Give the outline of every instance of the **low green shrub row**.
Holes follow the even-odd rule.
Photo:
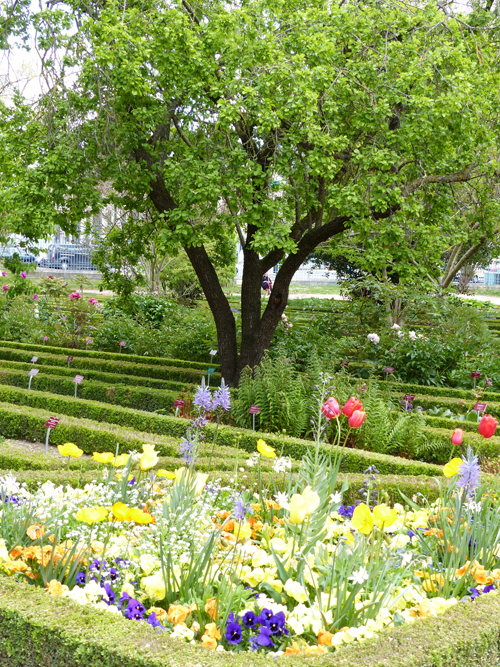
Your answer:
[[[160,453],[173,456],[177,454],[178,446],[177,441],[167,437],[142,432],[127,428],[88,419],[70,417],[52,410],[31,408],[24,405],[15,405],[0,402],[0,434],[6,438],[19,439],[35,442],[44,442],[47,430],[44,425],[49,417],[55,417],[60,419],[59,425],[50,432],[50,443],[55,445],[67,442],[72,442],[79,446],[84,452],[91,453],[95,451],[115,451],[117,447],[120,452],[127,452],[131,450],[141,450],[142,444],[148,442],[155,445]]]
[[[80,605],[66,599],[48,596],[42,589],[2,576],[0,580],[0,667],[7,667],[141,667],[243,667],[267,667],[270,662],[268,655],[212,652],[179,640],[173,640],[165,633],[156,632],[144,622],[127,621],[122,616]],[[311,659],[289,656],[277,659],[300,665],[313,664],[328,667],[491,667],[500,663],[500,595],[493,593],[475,600],[461,602],[443,614],[387,631],[366,642],[347,647],[338,652]]]
[[[78,396],[85,399],[129,407],[139,410],[153,412],[160,409],[169,411],[178,397],[179,399],[180,392],[147,388],[137,388],[119,384],[111,386],[97,381],[89,381],[85,379],[78,387]],[[41,372],[32,379],[31,389],[74,397],[75,385],[71,378],[48,374]],[[0,384],[27,389],[29,379],[26,372],[4,369],[0,367]]]
[[[102,359],[95,359],[78,356],[74,350],[74,359],[71,366],[75,373],[86,370],[92,370],[119,373],[133,376],[152,377],[157,379],[183,381],[197,383],[202,379],[203,372],[197,369],[150,365],[134,363],[127,361],[110,361]],[[63,356],[39,353],[37,362],[37,366],[42,366],[46,364],[52,366],[67,366],[67,359]],[[30,360],[24,351],[0,347],[0,359],[26,362]],[[220,373],[214,373],[212,377],[215,385],[220,382]]]
[[[82,373],[87,380],[102,382],[113,386],[119,384],[130,386],[141,386],[173,391],[179,391],[195,390],[197,384],[184,383],[173,380],[165,380],[147,377],[128,375],[121,373],[111,373],[85,369]],[[72,379],[80,369],[70,368],[66,366],[52,366],[44,364],[39,373],[68,377]],[[23,372],[27,378],[28,371],[36,365],[30,363],[0,359],[0,369],[10,369]]]
[[[204,371],[210,367],[220,370],[219,364],[213,363],[208,361],[205,363],[179,359],[173,359],[161,357],[147,357],[124,353],[113,353],[100,351],[66,348],[56,346],[40,345],[7,341],[0,341],[0,347],[31,351],[64,356],[74,356],[122,361],[125,357],[127,361],[142,364],[147,360],[148,365],[171,366],[179,368],[189,368],[198,369]]]
[[[414,394],[420,396],[430,396],[454,399],[463,399],[468,402],[476,402],[472,393],[472,379],[471,382],[471,390],[458,389],[447,387],[440,387],[405,383],[401,383],[388,381],[384,381],[391,389],[398,393],[407,394]],[[492,391],[485,391],[481,400],[485,402],[498,400],[498,392]]]
[[[160,435],[178,438],[183,437],[190,422],[184,419],[148,413],[118,406],[112,406],[83,399],[75,399],[32,390],[28,391],[0,385],[0,400],[18,406],[30,406],[30,408],[43,409],[48,418],[48,412],[84,418],[101,423],[114,424],[144,432],[143,441]],[[441,469],[434,465],[361,450],[345,449],[342,466],[344,472],[363,472],[369,465],[375,465],[381,474],[428,475],[441,474]],[[239,429],[225,425],[218,428],[217,445],[233,447],[238,443],[238,447],[246,451],[255,452],[257,438],[264,438],[267,443],[276,448],[278,454],[300,459],[312,445],[311,441],[285,436],[255,432],[245,429]],[[214,437],[216,424],[208,424],[205,429],[207,441]],[[6,437],[23,437],[15,436],[0,428],[0,434]],[[87,451],[80,443],[71,440]],[[98,451],[106,449],[101,447]]]

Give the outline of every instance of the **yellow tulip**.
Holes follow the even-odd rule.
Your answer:
[[[463,463],[463,460],[460,458],[454,458],[447,463],[447,464],[443,466],[443,472],[444,476],[448,477],[452,477],[458,474],[459,470]]]
[[[75,518],[80,521],[90,524],[97,522],[104,521],[108,516],[108,510],[103,507],[95,507],[91,508],[85,508],[81,509],[76,513]]]
[[[290,513],[290,521],[295,524],[302,524],[305,519],[307,515],[308,504],[301,494],[293,494],[290,501],[290,505],[289,509]]]
[[[146,471],[150,469],[155,466],[159,459],[157,453],[154,448],[154,445],[144,444],[143,447],[143,453],[140,460],[139,466],[142,471]]]
[[[171,480],[176,479],[176,473],[174,472],[168,471],[164,469],[158,469],[156,473],[157,477],[163,477]]]
[[[389,508],[387,505],[383,504],[381,505],[377,505],[373,510],[373,517],[375,524],[381,528],[385,528],[391,526],[397,519],[397,514],[396,510]]]
[[[113,459],[112,465],[116,467],[122,467],[126,465],[130,457],[128,454],[122,454]]]
[[[257,442],[257,449],[260,454],[265,457],[270,458],[275,458],[276,454],[275,449],[271,447],[263,440],[259,439]]]
[[[301,494],[303,498],[306,505],[306,516],[310,515],[319,507],[320,503],[320,497],[316,492],[312,490],[310,486],[307,486]]]
[[[208,478],[208,473],[197,473],[197,474],[195,482],[195,493],[196,495],[200,495],[204,489]]]
[[[92,456],[94,460],[100,463],[108,464],[112,462],[114,459],[114,454],[110,452],[105,452],[101,453],[97,452],[93,452]]]
[[[208,473],[197,473],[194,483],[195,491],[196,496],[200,494],[203,490],[206,484],[208,477]],[[176,483],[180,483],[183,479],[187,482],[190,472],[187,468],[183,467],[176,470],[175,473]]]
[[[65,444],[57,446],[60,455],[63,456],[78,458],[82,456],[84,452],[73,443],[65,443]]]
[[[362,503],[355,508],[351,522],[353,528],[357,530],[363,534],[368,535],[372,532],[373,528],[373,518],[371,512],[369,508],[366,504]]]

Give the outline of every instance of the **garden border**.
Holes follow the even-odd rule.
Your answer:
[[[136,624],[120,616],[76,604],[71,601],[49,596],[41,590],[1,577],[0,582],[0,667],[103,667],[166,667],[240,667],[245,664],[255,667],[267,667],[271,661],[268,655],[211,652],[156,632],[145,623]],[[373,639],[314,659],[314,664],[328,667],[482,667],[492,667],[499,664],[500,622],[500,595],[494,593],[472,602],[462,602],[442,614],[415,621],[412,625],[392,629]],[[311,664],[311,658],[289,656],[285,659],[301,665]]]

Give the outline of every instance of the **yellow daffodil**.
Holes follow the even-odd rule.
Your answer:
[[[319,507],[320,503],[320,497],[316,492],[312,490],[310,486],[307,486],[301,494],[303,498],[306,505],[306,516],[310,515]]]
[[[176,479],[176,473],[171,471],[167,471],[166,469],[158,469],[156,473],[157,477],[163,477],[171,480]]]
[[[112,463],[114,459],[115,458],[113,453],[109,452],[95,452],[91,455],[94,459],[94,460],[100,463],[107,464]]]
[[[307,502],[301,494],[293,494],[290,500],[290,521],[295,524],[302,524],[306,517],[307,516],[308,504]]]
[[[264,440],[260,439],[257,442],[257,449],[260,454],[265,457],[270,458],[276,458],[276,453],[274,448],[269,446]]]
[[[462,459],[457,457],[450,460],[447,464],[443,466],[443,472],[444,476],[448,477],[452,477],[458,474],[459,470],[463,463]]]
[[[130,457],[128,454],[122,454],[113,459],[112,465],[116,467],[122,467],[126,465]]]
[[[142,472],[146,471],[154,467],[157,463],[159,459],[156,451],[155,450],[154,445],[144,444],[143,447],[143,453],[140,460],[139,465]]]
[[[73,443],[68,442],[62,445],[58,445],[57,447],[60,455],[63,456],[78,458],[82,456],[84,452]]]
[[[396,510],[389,508],[387,505],[383,504],[381,505],[377,505],[373,510],[373,517],[375,524],[381,528],[385,528],[391,526],[398,518]]]
[[[129,482],[135,479],[135,477],[133,473],[130,473],[128,476],[127,481],[129,481]],[[116,478],[117,480],[121,480],[123,478],[123,474],[121,473],[116,473]]]
[[[93,507],[89,508],[82,508],[76,513],[75,518],[80,521],[90,524],[106,520],[108,516],[108,510],[104,507]]]
[[[368,535],[372,532],[373,528],[373,518],[371,512],[369,508],[366,504],[362,503],[355,508],[353,514],[351,521],[352,526],[357,530],[363,534]]]

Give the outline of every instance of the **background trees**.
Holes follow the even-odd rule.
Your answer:
[[[395,266],[401,276],[415,275],[419,262],[438,262],[445,246],[460,244],[453,215],[471,182],[484,183],[483,202],[497,177],[497,102],[496,26],[479,10],[466,20],[448,15],[428,1],[415,6],[377,2],[355,3],[244,1],[230,8],[220,2],[128,2],[84,3],[74,0],[68,4],[74,18],[71,32],[64,31],[64,6],[43,16],[45,31],[65,53],[61,71],[28,120],[22,123],[21,139],[15,136],[17,173],[0,200],[8,222],[29,229],[27,215],[68,228],[110,202],[133,215],[148,210],[157,231],[157,241],[166,250],[185,249],[215,318],[223,376],[234,385],[243,367],[259,363],[287,304],[289,284],[296,270],[320,243],[353,234],[365,248],[364,259],[374,266]],[[241,305],[241,343],[237,340],[235,320],[205,245],[210,241],[222,242],[228,228],[235,230],[244,250]],[[269,302],[262,311],[260,281],[264,272],[280,264]],[[145,242],[142,224],[129,225],[129,246]],[[112,185],[111,193],[104,197],[95,186],[103,181]]]

